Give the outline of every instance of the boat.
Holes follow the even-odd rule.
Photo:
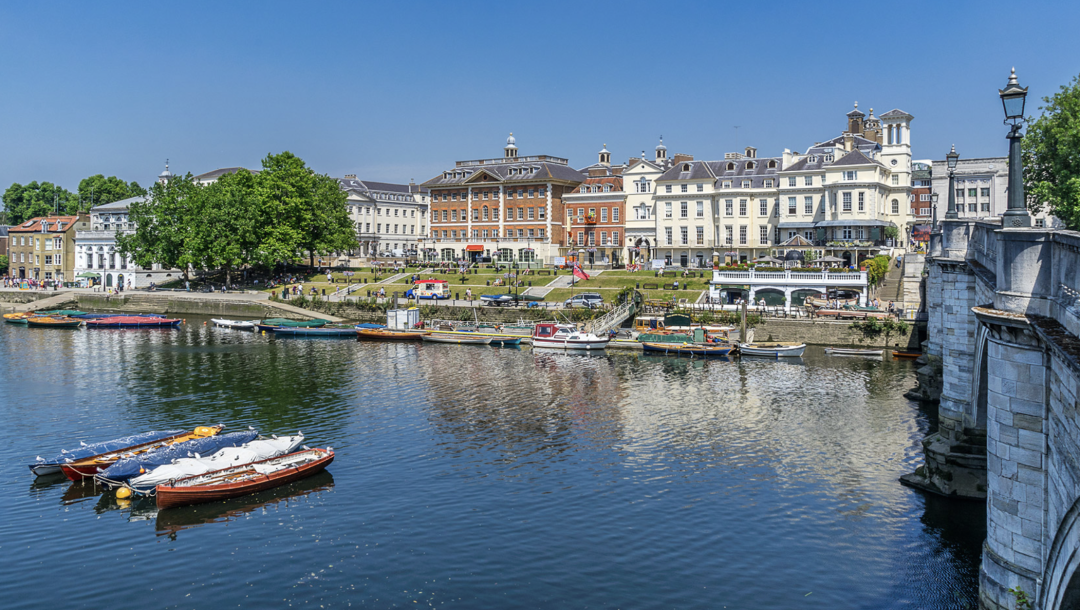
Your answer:
[[[215,319],[211,319],[211,322],[216,326],[232,329],[241,330],[254,330],[256,326],[255,321],[245,320]]]
[[[83,313],[78,315],[70,314],[70,317],[74,317],[84,319],[98,319],[116,317],[119,315],[115,313]],[[137,314],[137,317],[146,318],[165,318],[165,314],[155,314],[141,313]]]
[[[494,346],[498,345],[505,346],[519,345],[522,341],[522,337],[493,336],[491,339],[490,345]]]
[[[848,348],[835,348],[829,347],[824,350],[826,354],[832,355],[855,356],[880,357],[883,355],[883,350],[860,349]]]
[[[801,357],[804,353],[807,345],[803,343],[778,343],[755,343],[739,344],[739,350],[740,354],[746,356],[761,356],[778,358],[783,357]]]
[[[386,329],[379,329],[359,328],[355,330],[358,339],[387,340],[394,341],[412,341],[419,340],[427,333],[406,331],[398,331]]]
[[[202,454],[211,454],[230,447],[236,447],[254,441],[259,432],[252,430],[200,437],[177,442],[128,457],[124,457],[97,472],[94,477],[97,482],[109,488],[116,487],[133,478],[149,472],[158,467],[186,457],[198,457]]]
[[[18,312],[12,313],[3,314],[3,318],[6,323],[23,325],[27,325],[27,319],[35,314],[32,312]]]
[[[172,328],[177,327],[181,324],[182,320],[147,316],[112,316],[103,318],[89,319],[85,320],[86,328]]]
[[[353,325],[335,325],[337,324],[317,327],[276,327],[271,330],[275,335],[286,336],[340,337],[352,338],[356,336],[357,330]]]
[[[119,451],[135,446],[185,434],[185,430],[170,430],[168,431],[152,431],[89,444],[82,442],[80,448],[69,450],[61,450],[60,454],[48,460],[38,456],[36,464],[29,464],[29,468],[37,477],[60,473],[62,464],[69,460],[75,460],[112,452]]]
[[[426,342],[448,343],[455,344],[467,344],[486,345],[492,343],[492,338],[483,336],[471,336],[443,334],[426,334],[422,336],[422,340]]]
[[[608,337],[599,337],[593,334],[580,331],[573,325],[567,324],[545,323],[538,323],[535,327],[532,337],[532,343],[534,347],[587,350],[602,350],[606,348],[610,340]]]
[[[26,322],[29,327],[50,328],[78,328],[84,322],[80,319],[63,316],[35,316],[26,319]]]
[[[279,318],[263,319],[255,323],[259,331],[270,331],[279,327],[320,327],[325,325],[329,322],[323,319],[301,320],[295,320]]]
[[[136,494],[145,495],[152,493],[157,485],[184,478],[276,457],[294,452],[303,443],[304,435],[300,433],[296,435],[253,440],[240,446],[232,446],[221,449],[212,455],[180,458],[132,478],[123,486]]]
[[[159,509],[223,500],[241,496],[276,487],[311,476],[324,470],[334,459],[333,449],[307,449],[278,457],[224,469],[174,481],[156,487],[156,503]]]
[[[61,469],[68,479],[76,481],[86,478],[91,478],[98,474],[99,468],[103,469],[115,463],[122,458],[134,456],[160,448],[198,438],[202,438],[216,435],[223,429],[223,425],[215,426],[200,426],[191,431],[185,431],[165,437],[139,443],[118,449],[108,449],[100,453],[75,459],[68,459],[61,463]]]
[[[713,356],[727,356],[732,354],[736,347],[727,345],[714,345],[660,342],[642,342],[643,350],[649,352],[659,352],[664,354],[698,356],[708,357]]]
[[[893,351],[892,354],[893,358],[898,359],[916,359],[924,355],[920,352],[915,352]]]

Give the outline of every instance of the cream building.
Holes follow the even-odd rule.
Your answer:
[[[358,254],[363,257],[393,257],[416,256],[428,233],[429,190],[414,184],[394,184],[360,180],[354,175],[347,175],[338,182],[348,196],[347,203],[350,217],[355,227],[360,245]]]
[[[626,253],[623,259],[629,263],[646,263],[654,258],[657,248],[656,185],[657,181],[672,165],[667,156],[667,150],[661,137],[652,161],[647,160],[644,150],[640,159],[630,159],[623,173],[623,186],[626,196],[625,231],[625,245]]]

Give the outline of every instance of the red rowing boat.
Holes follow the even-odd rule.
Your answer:
[[[230,499],[276,487],[311,476],[325,469],[334,460],[334,452],[329,447],[325,449],[307,449],[286,455],[176,480],[156,487],[156,504],[159,509]]]
[[[76,481],[86,478],[93,478],[99,471],[107,468],[120,459],[143,453],[164,446],[197,438],[216,435],[225,426],[220,425],[216,426],[201,426],[190,432],[186,432],[161,439],[136,445],[115,451],[87,457],[61,464],[61,470],[69,480]]]

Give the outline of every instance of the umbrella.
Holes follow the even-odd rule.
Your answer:
[[[783,261],[770,256],[765,256],[756,260],[755,262],[762,263],[767,263],[782,264]]]
[[[827,263],[841,263],[845,260],[838,257],[832,256],[825,256],[815,260],[814,262]]]
[[[85,278],[101,278],[100,274],[92,272],[84,272],[80,274],[76,277]]]

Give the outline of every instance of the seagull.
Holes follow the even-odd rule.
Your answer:
[[[196,459],[201,459],[201,455],[198,453],[196,453],[194,454]]]
[[[272,438],[277,441],[278,437],[276,434],[272,434]]]
[[[61,452],[63,454],[64,454],[68,453],[66,449],[62,449]]]
[[[45,462],[44,458],[40,457],[42,456],[37,456],[36,458],[38,462]]]
[[[306,446],[308,445],[304,445],[301,447],[305,450],[310,450],[310,447]]]
[[[85,447],[86,446],[88,445],[83,441],[80,441],[81,446]]]
[[[249,427],[248,425],[249,430],[254,431],[255,429],[254,427],[249,425]]]

